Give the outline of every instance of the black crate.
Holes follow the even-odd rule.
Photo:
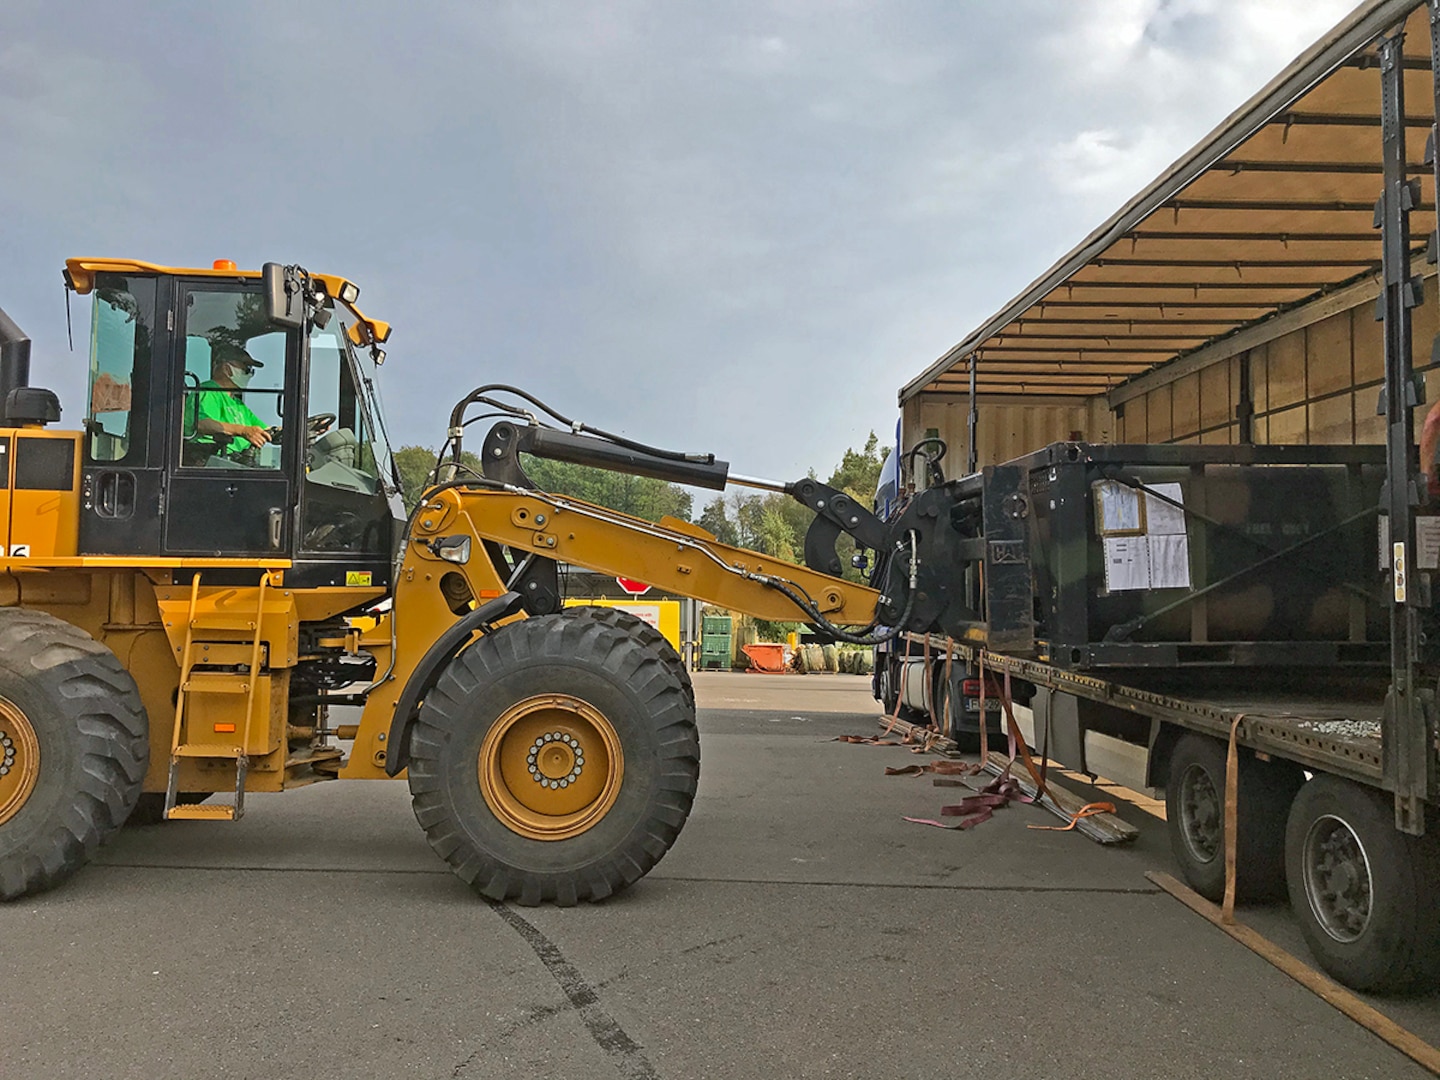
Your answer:
[[[1251,668],[1388,665],[1388,606],[1378,553],[1378,510],[1385,466],[1384,447],[1177,446],[1058,443],[984,473],[984,482],[1019,483],[1028,506],[1028,557],[1033,603],[1032,656],[1069,668],[1223,665]],[[1183,511],[1157,497],[1159,492],[1178,493]],[[1127,529],[1138,505],[1148,512]]]

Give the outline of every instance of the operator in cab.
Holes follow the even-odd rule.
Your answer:
[[[248,385],[255,369],[263,366],[241,346],[231,341],[216,338],[211,341],[211,379],[200,384],[195,427],[198,443],[208,443],[214,454],[248,465],[255,451],[272,441],[268,427],[241,398],[240,394]]]

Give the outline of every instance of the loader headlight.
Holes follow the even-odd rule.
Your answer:
[[[359,292],[358,286],[348,281],[343,281],[338,291],[339,295],[338,298],[347,304],[353,305],[358,300]]]
[[[468,562],[471,552],[471,538],[467,536],[450,536],[437,539],[431,542],[429,546],[433,554],[443,560],[458,564],[464,564]]]

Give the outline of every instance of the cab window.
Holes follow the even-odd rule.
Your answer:
[[[310,483],[372,495],[380,493],[382,472],[387,448],[377,429],[374,406],[369,399],[369,378],[357,384],[356,371],[369,361],[354,351],[347,331],[354,320],[347,311],[339,308],[325,328],[313,327],[310,337],[310,370],[307,429],[306,476]]]
[[[193,290],[185,298],[181,467],[278,470],[283,467],[280,434],[285,416],[284,385],[287,335],[266,321],[258,292]]]
[[[148,381],[156,290],[153,278],[129,278],[116,274],[96,275],[90,346],[88,407],[86,421],[88,460],[109,463],[143,461],[145,451],[146,385]]]

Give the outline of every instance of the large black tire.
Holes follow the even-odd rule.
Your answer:
[[[14,771],[0,777],[0,899],[9,900],[55,886],[79,869],[100,845],[124,823],[138,799],[148,760],[148,721],[136,685],[113,653],[81,630],[42,612],[5,608],[0,611],[0,731],[6,732],[0,743]],[[38,766],[26,791],[14,785],[26,758]]]
[[[528,905],[601,900],[635,882],[657,864],[677,838],[691,808],[698,781],[699,745],[693,708],[672,665],[628,625],[613,625],[590,614],[566,612],[519,621],[485,636],[456,657],[427,696],[411,735],[409,781],[415,814],[435,851],[482,896]],[[574,788],[558,793],[542,775],[550,749],[572,761],[559,771]],[[537,753],[531,746],[556,731],[575,740],[546,742]]]
[[[565,610],[574,615],[591,618],[606,625],[619,628],[634,636],[641,645],[656,652],[667,669],[681,684],[689,707],[693,710],[696,705],[692,679],[682,659],[667,639],[653,626],[626,610],[595,605],[578,605]]]
[[[1304,785],[1291,808],[1286,838],[1286,862],[1292,908],[1319,964],[1337,980],[1359,991],[1397,993],[1435,985],[1440,979],[1440,841],[1432,829],[1421,839],[1396,830],[1392,799],[1388,795],[1333,776],[1319,775]]]
[[[1223,816],[1227,746],[1219,739],[1188,732],[1176,742],[1166,785],[1167,826],[1173,854],[1189,886],[1216,903],[1223,898],[1225,879]],[[1238,835],[1236,858],[1236,899],[1248,902],[1282,899],[1285,894],[1284,851],[1285,826],[1290,805],[1305,779],[1300,769],[1289,762],[1262,762],[1242,748],[1239,758]]]

